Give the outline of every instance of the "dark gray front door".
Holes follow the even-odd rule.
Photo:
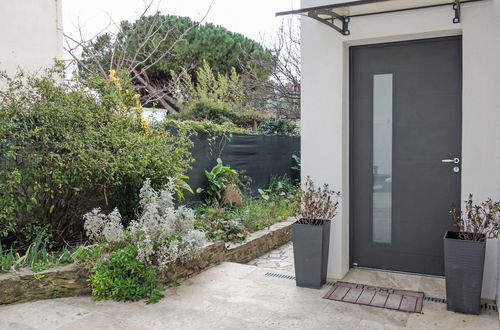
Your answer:
[[[460,206],[461,167],[462,73],[462,44],[460,36],[403,42],[351,47],[350,52],[350,117],[351,263],[356,266],[438,275],[444,275],[443,254],[443,236],[446,230],[453,228],[449,210],[452,205]]]

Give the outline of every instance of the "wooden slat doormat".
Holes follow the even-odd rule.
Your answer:
[[[384,308],[409,312],[421,313],[423,305],[424,293],[415,291],[403,290],[399,290],[353,283],[337,281],[332,288],[323,298],[333,300],[371,306]]]

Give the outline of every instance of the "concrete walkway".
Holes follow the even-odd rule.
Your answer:
[[[498,317],[495,312],[472,316],[447,312],[445,304],[429,302],[424,303],[423,314],[412,314],[321,299],[329,289],[329,285],[320,290],[297,288],[293,280],[272,277],[264,275],[271,270],[266,268],[230,263],[224,263],[183,282],[180,287],[166,290],[166,297],[157,304],[146,305],[142,302],[130,303],[119,303],[111,301],[93,302],[89,297],[63,298],[8,306],[0,308],[0,329],[196,329],[398,329],[402,328],[415,329],[498,329]],[[397,278],[387,279],[387,274],[354,272],[349,276],[363,281],[369,278],[388,281],[397,281]],[[413,287],[426,285],[424,280],[417,283],[402,283]]]

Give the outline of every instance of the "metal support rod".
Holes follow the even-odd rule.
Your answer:
[[[312,11],[308,13],[308,16],[319,21],[320,22],[325,24],[339,32],[339,33],[344,34],[343,29],[340,28],[334,24],[334,20],[339,17],[339,16],[333,13],[329,13],[328,15],[332,16],[331,17],[326,19],[325,18],[321,18],[316,11]],[[327,15],[323,13],[322,13],[323,15]]]

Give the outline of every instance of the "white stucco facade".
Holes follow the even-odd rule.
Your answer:
[[[342,191],[343,197],[341,209],[332,227],[329,257],[328,278],[342,278],[349,269],[349,71],[349,46],[456,35],[462,35],[463,51],[462,201],[472,192],[476,201],[489,197],[500,201],[500,0],[485,0],[462,5],[462,23],[452,24],[454,14],[450,6],[422,9],[352,18],[349,25],[350,35],[344,36],[326,25],[307,17],[301,19],[302,73],[302,141],[302,176],[310,176],[318,183],[325,182]],[[500,263],[499,245],[497,241],[488,241],[483,288],[483,298],[495,299],[500,288],[497,280]],[[302,8],[332,4],[347,1],[323,0],[302,0]]]
[[[61,9],[61,0],[26,0],[6,1],[0,1],[0,70],[6,71],[10,75],[15,73],[18,67],[30,71],[36,71],[54,64],[54,59],[62,59],[63,55],[63,39]]]

